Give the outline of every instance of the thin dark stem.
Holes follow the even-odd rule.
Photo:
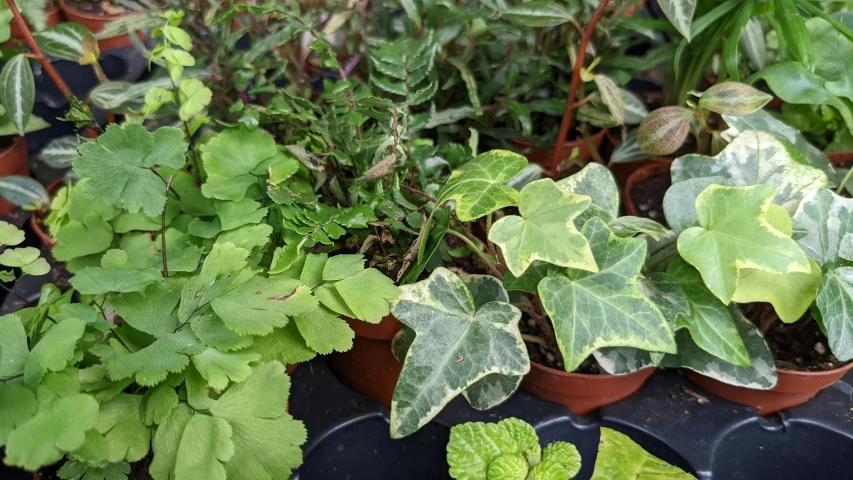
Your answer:
[[[596,162],[600,164],[604,165],[604,162],[601,156],[590,135],[586,124],[582,124],[580,129],[582,136],[584,142],[590,154],[590,157]]]
[[[584,62],[585,54],[596,25],[600,21],[608,7],[609,0],[601,0],[584,32],[579,43],[565,109],[554,150],[552,159],[551,170],[552,175],[556,174],[562,152],[572,121],[575,108],[575,102],[577,91],[581,81],[580,75]]]
[[[451,229],[447,229],[446,233],[456,237],[463,241],[479,258],[483,263],[492,273],[495,277],[502,280],[503,276],[499,270],[469,238],[462,234]]]
[[[191,320],[196,313],[208,305],[209,305],[209,302],[202,305],[200,305],[191,312],[186,321],[182,323],[175,328],[174,332],[178,331],[185,326],[190,323]]]
[[[169,278],[167,259],[166,236],[166,216],[167,210],[165,207],[161,215],[161,248],[163,271],[163,278]],[[170,176],[166,184],[166,194],[167,196],[170,188],[171,188],[171,184],[176,172],[173,172]]]
[[[180,200],[180,195],[173,189],[175,188],[171,188],[170,183],[164,178],[152,167],[152,168],[148,169],[151,171],[160,178],[167,187],[167,191],[166,194],[172,193],[175,197],[176,199]]]
[[[400,187],[405,189],[429,200],[435,202],[435,198],[418,189],[409,186],[401,183]]]
[[[13,380],[19,378],[23,377],[23,373],[15,375],[12,376],[0,378],[0,382],[5,382]]]

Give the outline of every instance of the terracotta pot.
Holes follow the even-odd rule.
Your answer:
[[[551,149],[539,148],[534,147],[534,143],[528,139],[518,138],[510,141],[520,147],[524,148],[524,156],[531,162],[537,163],[543,166],[547,171],[551,166],[553,152]],[[578,148],[578,154],[581,159],[588,162],[591,158],[589,148],[582,138],[565,142],[562,148],[560,162],[570,158],[575,148]],[[607,129],[602,129],[590,137],[596,149],[600,151],[603,140],[607,133]]]
[[[64,0],[59,0],[61,9],[68,20],[85,26],[95,33],[102,31],[107,23],[115,20],[132,16],[138,14],[114,15],[102,15],[86,12],[77,8],[73,4],[69,4]],[[124,34],[113,37],[99,40],[98,43],[101,52],[116,48],[128,47],[132,45],[129,34]],[[136,33],[139,39],[143,41],[145,37],[139,32]]]
[[[43,244],[52,250],[56,245],[56,243],[52,238],[49,233],[45,231],[43,222],[44,218],[44,212],[39,211],[30,216],[30,227]],[[46,189],[50,198],[52,199],[56,193],[64,184],[64,179],[60,178],[51,183]]]
[[[723,399],[754,408],[759,415],[766,416],[787,408],[802,404],[813,398],[823,389],[831,385],[838,380],[853,367],[853,361],[840,368],[828,371],[810,372],[777,369],[777,385],[769,390],[760,390],[730,385],[692,371],[687,371],[688,378],[701,388]]]
[[[390,408],[393,392],[400,374],[402,366],[393,355],[391,349],[391,342],[356,336],[353,342],[353,347],[349,351],[335,353],[329,357],[329,365],[337,378],[349,388],[359,393],[377,401]]]
[[[651,177],[664,174],[669,176],[672,160],[662,157],[655,157],[646,161],[647,162],[640,166],[629,175],[624,185],[622,195],[626,213],[633,216],[639,216],[640,212],[634,203],[630,194],[635,185]],[[638,164],[643,162],[634,162]]]
[[[48,7],[45,12],[46,16],[46,27],[52,27],[62,22],[62,12],[59,6],[54,4],[49,6]],[[10,32],[12,37],[21,40],[25,39],[23,33],[16,19],[13,18],[10,23]]]
[[[397,332],[402,329],[402,325],[393,315],[388,315],[382,319],[380,323],[376,324],[372,324],[362,321],[344,317],[347,322],[354,332],[356,336],[370,339],[388,341],[392,340]]]
[[[29,176],[29,172],[27,164],[28,149],[26,141],[24,137],[20,137],[8,148],[0,154],[0,177],[15,175]],[[5,216],[17,207],[13,204],[0,196],[0,216]]]
[[[831,152],[826,154],[830,161],[832,165],[837,167],[842,165],[848,162],[853,162],[853,152]]]
[[[568,373],[563,371],[550,368],[531,361],[531,371],[524,378],[521,384],[522,389],[543,399],[566,406],[574,415],[583,415],[591,413],[603,406],[617,402],[635,393],[647,380],[654,372],[655,368],[647,368],[627,375],[587,374]]]

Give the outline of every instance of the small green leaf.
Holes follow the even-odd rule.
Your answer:
[[[150,426],[163,424],[170,416],[179,403],[179,399],[174,387],[167,383],[163,383],[147,390],[146,391],[139,406],[141,420],[145,425]]]
[[[593,80],[598,89],[601,100],[607,107],[613,117],[621,124],[625,121],[625,103],[622,96],[622,92],[613,80],[604,75],[595,74]]]
[[[5,221],[0,221],[0,245],[7,246],[17,246],[25,240],[25,233],[17,227]]]
[[[693,20],[693,16],[696,8],[697,0],[660,0],[659,5],[662,11],[679,33],[689,42],[691,39],[691,25]]]
[[[139,268],[128,261],[128,255],[122,250],[114,249],[107,252],[101,260],[101,267],[88,267],[77,273],[69,282],[82,294],[103,294],[113,292],[137,292],[154,283],[162,278],[160,271],[152,268]]]
[[[50,204],[50,199],[45,188],[39,182],[32,178],[23,176],[13,175],[0,178],[0,194],[7,200],[17,206],[24,207],[31,207],[35,209],[39,209]]]
[[[27,358],[23,374],[24,382],[30,389],[35,389],[47,372],[55,372],[63,370],[73,360],[77,342],[83,335],[86,325],[85,321],[78,319],[69,319],[52,326],[32,349]]]
[[[693,476],[674,466],[669,464],[650,454],[627,436],[619,432],[602,426],[598,452],[591,480],[612,480],[618,478],[632,478],[654,480],[658,479],[689,480],[696,480]]]
[[[572,4],[571,10],[560,4],[543,0],[536,0],[519,4],[501,12],[501,16],[509,21],[525,27],[551,27],[563,24],[573,20],[573,16],[577,9],[576,5]]]
[[[674,153],[682,146],[688,135],[691,121],[693,117],[693,112],[687,108],[679,107],[664,107],[652,111],[639,125],[637,138],[641,151],[653,155],[668,155]]]
[[[477,86],[476,79],[466,64],[454,57],[448,57],[447,60],[452,66],[458,70],[462,79],[466,86],[468,93],[470,103],[473,108],[476,115],[482,115],[483,113],[480,101]]]
[[[99,53],[94,35],[88,28],[77,23],[64,22],[40,31],[34,34],[37,43],[44,53],[52,57],[81,64],[90,63],[98,58]]]
[[[526,479],[529,465],[538,463],[541,455],[538,436],[532,426],[518,419],[509,418],[496,423],[469,422],[452,427],[447,447],[447,458],[450,476],[455,479],[468,480],[493,478],[490,473],[496,473],[499,467],[491,467],[499,458],[511,457],[520,460],[524,466],[524,474],[517,478]]]
[[[232,438],[232,428],[225,420],[207,415],[196,413],[187,422],[178,447],[174,469],[174,478],[180,478],[190,480],[226,480],[225,464],[234,456],[234,444]]]
[[[189,356],[199,352],[204,348],[190,330],[185,328],[176,333],[170,334],[156,340],[150,345],[130,354],[119,355],[111,359],[107,364],[111,380],[120,380],[133,377],[137,383],[143,386],[154,386],[164,381],[170,373],[180,373],[190,364]]]
[[[193,356],[192,361],[201,376],[206,379],[210,387],[219,390],[225,389],[231,382],[239,382],[245,380],[252,372],[250,364],[259,361],[261,356],[254,352],[223,352],[214,348],[208,348],[200,353]]]
[[[703,108],[720,114],[738,116],[750,114],[760,109],[770,101],[773,97],[748,85],[736,82],[724,82],[712,86],[701,95],[698,105]]]
[[[8,314],[0,317],[0,377],[14,377],[23,373],[29,351],[27,335],[24,328],[21,317],[16,314]]]
[[[5,445],[9,434],[17,428],[36,415],[38,404],[35,396],[32,391],[22,385],[13,383],[4,383],[0,385],[0,445]]]
[[[179,118],[185,122],[189,121],[196,115],[209,105],[212,98],[212,91],[208,88],[199,80],[194,78],[190,78],[181,82],[179,89],[179,102],[180,106],[179,113]]]
[[[459,219],[464,222],[474,220],[500,208],[517,205],[518,191],[503,184],[520,173],[528,163],[523,156],[508,151],[494,150],[480,155],[453,172],[439,193],[436,202],[437,206],[451,200],[456,201],[456,212]]]
[[[149,453],[149,445],[152,432],[143,422],[140,416],[143,396],[121,393],[107,401],[102,403],[95,428],[104,438],[107,446],[106,457],[109,462],[114,463],[126,460],[130,462],[139,461]]]
[[[559,465],[567,470],[568,478],[573,478],[579,473],[581,466],[581,457],[576,447],[568,442],[557,441],[546,446],[542,452],[542,460],[541,464],[554,464]]]
[[[263,175],[271,165],[285,161],[287,157],[277,149],[274,138],[259,130],[252,131],[242,127],[222,131],[201,147],[204,169],[209,176],[202,188],[205,197],[238,202],[244,198],[249,187],[257,182],[256,175]]]
[[[56,169],[61,169],[70,168],[74,160],[79,156],[77,151],[79,142],[77,136],[63,136],[52,140],[42,149],[41,154],[43,161],[50,167]]]
[[[32,71],[26,56],[19,53],[6,62],[0,74],[0,102],[6,110],[6,115],[12,122],[16,128],[19,135],[23,135],[31,117],[35,99],[35,83]]]

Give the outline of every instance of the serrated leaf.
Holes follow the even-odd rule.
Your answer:
[[[792,239],[774,228],[768,220],[775,189],[768,185],[736,188],[712,185],[699,195],[696,202],[697,216],[700,226],[687,228],[678,236],[678,250],[680,255],[700,272],[705,283],[711,292],[725,304],[730,303],[737,287],[739,271],[744,268],[753,268],[772,273],[811,272],[807,257]]]
[[[317,309],[313,311],[295,316],[294,321],[307,346],[322,355],[328,354],[334,351],[347,351],[352,348],[353,332],[346,322],[324,309]]]
[[[660,0],[659,5],[662,11],[679,33],[689,42],[691,39],[691,26],[693,19],[694,12],[696,8],[697,0]]]
[[[182,168],[186,161],[185,155],[188,147],[182,131],[171,127],[161,127],[152,134],[146,131],[142,125],[133,123],[123,125],[111,124],[106,128],[106,132],[95,141],[82,144],[79,148],[80,155],[74,162],[74,171],[82,178],[88,178],[83,191],[91,198],[99,198],[109,205],[118,205],[133,213],[143,210],[148,217],[160,216],[166,203],[165,181],[151,170],[156,166],[166,166],[178,169]]]
[[[225,351],[240,350],[252,345],[253,341],[253,337],[249,336],[242,336],[227,328],[222,320],[209,310],[207,310],[194,316],[190,325],[193,331],[204,344]]]
[[[397,439],[413,433],[435,416],[444,405],[475,382],[490,374],[517,376],[526,374],[529,370],[529,361],[517,324],[521,312],[511,305],[503,302],[490,302],[476,310],[473,297],[463,281],[449,270],[438,267],[427,280],[400,288],[402,293],[393,310],[394,315],[405,325],[414,329],[416,336],[409,350],[392,399],[391,412],[391,436]],[[439,334],[433,326],[442,324]],[[434,351],[442,351],[442,355],[435,355]]]
[[[23,373],[24,382],[30,389],[35,389],[47,372],[55,372],[63,370],[74,357],[75,349],[78,340],[82,337],[86,325],[85,321],[78,319],[69,319],[52,326],[32,349],[27,358]]]
[[[255,337],[253,345],[253,350],[257,352],[262,356],[262,360],[266,362],[277,361],[287,364],[292,364],[306,362],[312,359],[317,355],[316,351],[308,347],[304,339],[298,329],[295,322],[291,322],[284,327],[274,329],[271,334],[260,337]]]
[[[37,43],[44,53],[52,57],[81,64],[90,63],[97,60],[99,53],[94,35],[89,29],[82,25],[70,22],[64,22],[52,27],[47,28],[34,34]]]
[[[489,233],[489,240],[500,247],[508,269],[516,276],[521,276],[534,260],[539,260],[560,266],[576,268],[591,271],[598,270],[588,243],[574,225],[574,219],[590,205],[589,197],[569,193],[558,187],[551,179],[543,179],[529,184],[522,189],[519,198],[519,211],[521,216],[512,215],[504,217],[494,224]]]
[[[334,312],[371,323],[379,323],[383,317],[387,316],[391,310],[391,303],[400,295],[400,290],[391,279],[375,269],[366,269],[351,277],[318,288],[315,293],[322,304]]]
[[[178,324],[176,308],[180,300],[182,284],[173,280],[168,280],[147,286],[144,291],[137,293],[125,293],[111,297],[111,302],[116,312],[121,316],[123,320],[136,329],[148,333],[157,338],[174,332]]]
[[[129,262],[127,254],[122,250],[114,249],[107,252],[101,260],[101,267],[90,267],[78,272],[69,282],[82,294],[103,294],[113,292],[137,292],[162,279],[161,273],[157,269],[147,268],[139,268]]]
[[[597,74],[593,76],[593,80],[597,87],[601,100],[607,107],[611,115],[617,120],[620,125],[625,121],[625,102],[623,99],[621,91],[614,81],[605,75]]]
[[[827,185],[827,177],[822,171],[808,165],[808,161],[789,143],[765,132],[745,131],[737,136],[724,150],[714,157],[693,154],[680,157],[673,162],[671,169],[673,184],[693,178],[716,176],[724,178],[728,186],[739,187],[763,184],[776,187],[774,202],[793,214],[802,198],[812,191]]]
[[[674,466],[669,464],[650,454],[624,434],[602,426],[597,458],[591,480],[609,480],[617,478],[632,478],[652,480],[672,479],[677,480],[696,480],[693,476]]]
[[[640,149],[647,154],[656,155],[668,155],[677,151],[685,141],[689,132],[690,123],[693,117],[693,112],[687,108],[679,107],[664,107],[655,110],[648,114],[638,127],[637,138]]]
[[[178,454],[177,444],[179,446],[187,424],[194,414],[188,404],[182,402],[177,405],[167,419],[157,428],[152,441],[153,460],[149,468],[149,472],[153,478],[158,480],[175,478],[175,464]]]
[[[270,278],[255,277],[209,303],[228,328],[242,335],[263,335],[271,333],[275,327],[284,327],[291,317],[308,312],[317,307],[317,301],[311,294],[311,290],[292,279],[274,277]]]
[[[540,463],[545,465],[552,464],[559,465],[567,470],[568,478],[574,478],[580,470],[581,466],[581,457],[576,447],[568,442],[557,441],[550,444],[545,447],[542,452],[542,460]]]
[[[646,241],[638,238],[621,238],[614,235],[599,218],[593,218],[582,228],[600,270],[596,273],[568,268],[565,274],[550,275],[539,283],[538,291],[545,309],[554,325],[558,345],[563,356],[566,371],[572,372],[595,350],[602,347],[627,346],[649,350],[674,352],[674,343],[670,326],[653,302],[646,297],[639,288],[638,279],[646,254]]]
[[[527,164],[527,160],[520,155],[508,151],[494,150],[480,155],[453,172],[439,193],[436,202],[437,207],[450,200],[456,201],[456,212],[459,219],[464,222],[471,221],[498,209],[508,206],[516,206],[518,199],[518,191],[503,184],[520,173]]]
[[[202,188],[205,197],[238,202],[244,198],[247,189],[257,181],[255,175],[263,175],[269,166],[287,159],[276,147],[275,140],[269,135],[259,130],[252,131],[242,127],[222,131],[201,147],[204,169],[209,176]]]
[[[260,360],[260,355],[252,351],[240,352],[223,352],[214,348],[207,348],[192,357],[193,363],[199,373],[208,383],[211,388],[219,390],[225,389],[231,382],[239,382],[245,380],[252,372],[250,364]]]
[[[222,201],[216,201],[216,213],[219,218],[222,231],[231,230],[246,225],[260,223],[264,218],[269,210],[268,208],[262,208],[259,202],[249,199],[244,199],[238,202]]]
[[[512,7],[501,12],[501,17],[509,21],[525,27],[551,27],[563,24],[573,20],[573,15],[577,10],[577,6],[572,4],[571,10],[560,4],[543,0],[535,0],[530,2],[520,4]]]
[[[50,199],[45,189],[39,182],[32,178],[18,175],[13,175],[0,178],[0,194],[7,200],[17,206],[28,207],[41,208],[50,204]]]
[[[699,107],[724,115],[740,116],[749,114],[759,110],[774,97],[743,83],[729,81],[716,84],[706,90],[699,99]]]
[[[23,135],[30,120],[35,100],[35,80],[26,55],[18,54],[7,61],[0,73],[0,102],[6,110],[6,116],[14,125],[19,135]]]
[[[111,380],[120,380],[132,377],[142,386],[154,386],[164,381],[170,373],[180,373],[190,364],[189,356],[199,352],[203,347],[189,329],[185,328],[175,333],[167,335],[154,341],[151,345],[131,354],[119,355],[111,359],[107,364]]]
[[[541,453],[538,436],[532,426],[519,419],[509,418],[496,423],[468,422],[452,427],[447,447],[447,459],[450,477],[460,480],[471,480],[492,478],[489,474],[491,464],[500,458],[514,456],[525,464],[524,474],[520,478],[526,478],[529,465],[538,463]]]

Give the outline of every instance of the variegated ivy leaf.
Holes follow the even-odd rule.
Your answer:
[[[613,175],[608,168],[596,163],[591,162],[580,171],[564,179],[555,182],[560,189],[573,194],[587,196],[592,200],[588,211],[602,218],[605,222],[609,222],[618,216],[619,208],[619,188]],[[577,227],[582,227],[582,224]]]
[[[731,302],[737,286],[739,274],[742,269],[759,269],[767,272],[780,274],[796,272],[808,274],[811,270],[807,257],[792,239],[773,225],[780,223],[773,217],[786,217],[786,212],[770,202],[774,195],[774,188],[767,185],[758,185],[750,187],[728,187],[713,185],[703,191],[696,200],[696,210],[699,226],[686,229],[679,235],[677,243],[679,254],[699,271],[710,291],[725,304]]]
[[[774,97],[748,85],[737,82],[727,81],[712,86],[703,93],[699,101],[699,106],[710,111],[725,115],[737,116],[750,114],[760,109]]]
[[[609,347],[599,349],[593,352],[594,359],[604,371],[612,375],[625,375],[654,365],[650,352],[644,350],[628,347]]]
[[[687,368],[725,383],[757,389],[766,390],[775,386],[777,380],[776,371],[773,355],[761,334],[753,323],[744,317],[735,305],[730,305],[728,309],[751,360],[751,365],[747,367],[738,366],[724,361],[697,346],[686,329],[682,329],[676,332],[676,342],[678,346],[678,353],[665,355],[658,364],[670,368]]]
[[[853,271],[852,267],[841,267],[829,270],[824,277],[817,290],[816,302],[820,311],[822,329],[826,334],[831,352],[841,361],[848,361],[853,359],[853,312]]]
[[[638,282],[640,272],[646,256],[646,241],[639,238],[621,238],[613,234],[601,219],[591,219],[584,227],[583,232],[588,241],[600,272],[595,273],[569,268],[565,274],[552,274],[539,283],[538,290],[544,307],[553,323],[559,347],[564,359],[566,371],[574,371],[596,348],[624,346],[664,352],[675,352],[672,330],[660,311],[641,291]]]
[[[518,199],[518,191],[504,184],[520,173],[527,164],[527,160],[522,156],[512,152],[501,150],[494,150],[480,155],[453,172],[448,180],[437,196],[436,205],[441,205],[447,201],[453,200],[456,204],[456,212],[459,219],[464,222],[471,221],[504,207],[517,205]]]
[[[801,232],[802,236],[798,238],[797,243],[809,257],[813,259],[826,269],[839,264],[848,265],[846,261],[853,261],[853,199],[844,198],[827,189],[818,189],[804,198],[793,218],[794,231]]]
[[[626,435],[612,429],[601,427],[601,437],[592,480],[610,480],[621,478],[647,479],[696,480],[693,476],[676,467],[665,462],[646,451]]]
[[[569,193],[561,189],[551,179],[544,179],[529,184],[521,191],[519,199],[519,211],[521,216],[512,215],[504,217],[494,224],[488,235],[490,240],[500,247],[508,268],[516,276],[521,276],[534,260],[540,260],[557,265],[592,271],[598,271],[588,243],[574,225],[574,219],[584,211],[590,203],[589,197]]]
[[[392,400],[390,429],[392,438],[401,438],[413,433],[433,418],[451,400],[476,382],[491,374],[498,374],[518,377],[529,372],[529,359],[517,325],[522,312],[510,304],[498,301],[486,303],[478,310],[470,290],[458,276],[449,270],[439,266],[427,280],[402,287],[402,293],[393,310],[394,315],[405,325],[413,329],[416,335],[406,357]]]
[[[664,226],[653,220],[647,218],[630,216],[624,216],[615,219],[608,224],[609,228],[617,235],[623,237],[631,237],[640,233],[645,234],[657,240],[668,231]]]
[[[713,176],[690,179],[675,183],[666,191],[663,201],[664,214],[668,225],[675,233],[680,233],[690,227],[698,226],[698,222],[695,205],[697,197],[708,187],[715,184],[726,185],[726,181],[723,177]]]
[[[802,198],[812,191],[827,185],[827,177],[822,171],[809,165],[807,160],[787,141],[779,139],[768,133],[753,131],[745,131],[736,137],[724,150],[714,157],[693,154],[680,157],[674,161],[671,170],[673,183],[681,182],[693,178],[717,176],[724,178],[727,185],[737,187],[765,184],[776,187],[774,202],[785,208],[792,215]]]
[[[697,0],[660,0],[658,3],[662,11],[679,33],[681,33],[688,42],[691,40],[691,33],[690,31]]]
[[[691,121],[693,117],[693,112],[687,108],[679,107],[664,107],[655,110],[648,114],[638,127],[637,137],[640,148],[643,152],[653,155],[668,155],[677,151],[684,142],[688,135]]]

